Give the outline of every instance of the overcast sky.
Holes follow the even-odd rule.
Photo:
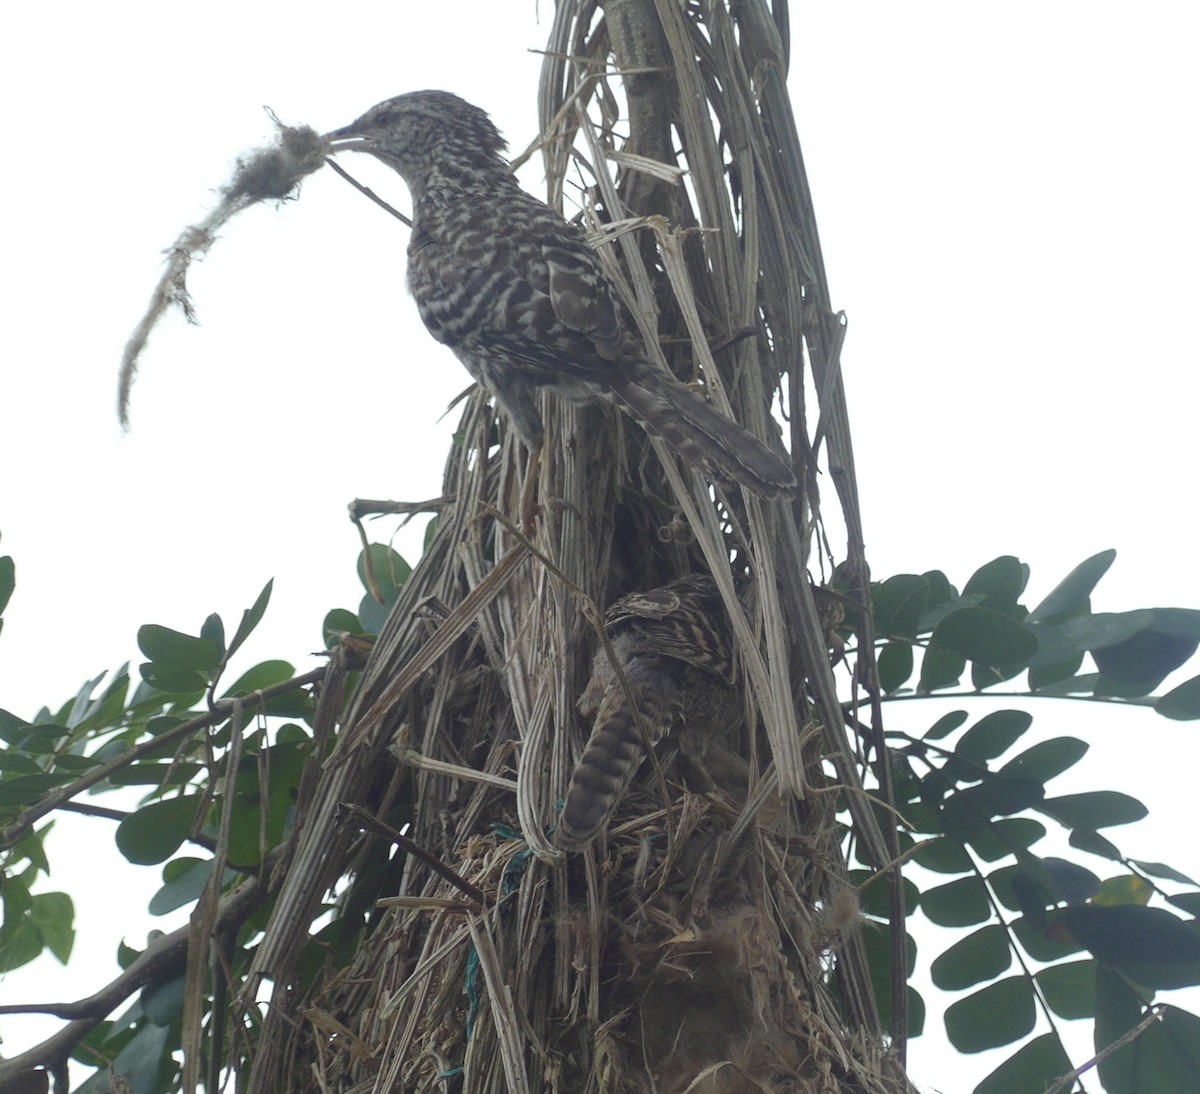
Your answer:
[[[126,1],[8,6],[0,17],[0,113],[9,151],[0,184],[6,224],[0,267],[4,374],[0,412],[0,552],[15,556],[18,584],[0,641],[0,705],[24,716],[67,699],[84,680],[137,655],[136,627],[150,621],[192,632],[215,610],[232,626],[269,577],[277,579],[274,603],[241,665],[280,656],[307,670],[328,608],[357,606],[356,535],[344,512],[352,497],[434,497],[455,415],[437,419],[469,379],[425,334],[403,287],[405,230],[326,171],[306,180],[298,203],[254,210],[233,221],[190,279],[201,326],[171,318],[151,340],[133,396],[131,433],[121,435],[114,410],[119,354],[159,274],[162,248],[210,209],[236,155],[269,139],[268,105],[285,121],[329,130],[390,95],[426,86],[451,89],[487,108],[518,151],[535,136],[535,83],[552,4],[468,0],[446,5],[346,3],[303,10],[222,2],[184,8]],[[1119,558],[1094,599],[1097,610],[1200,604],[1196,564],[1194,311],[1200,292],[1197,145],[1197,8],[1181,3],[840,3],[794,3],[791,87],[836,305],[850,316],[844,363],[871,562],[876,576],[942,567],[958,585],[991,556],[1014,552],[1033,566],[1032,603],[1088,554],[1115,546]],[[1119,832],[1122,847],[1197,873],[1191,814],[1192,733],[1144,713],[1111,718],[1053,708],[1034,715],[1095,742],[1085,782],[1128,788],[1153,808],[1141,830]],[[84,995],[108,975],[54,970],[0,984],[4,999]],[[119,925],[91,923],[80,945],[108,958],[122,929],[139,945],[148,879],[130,885]],[[409,203],[400,180],[362,156],[350,166],[401,209]],[[54,884],[114,900],[109,874],[71,871],[63,861]],[[961,1087],[917,1042],[914,1049],[922,1082]],[[5,1053],[27,1047],[27,1037],[5,1022]],[[914,730],[940,711],[902,712]],[[397,542],[415,557],[418,535]],[[536,162],[522,177],[537,192]]]

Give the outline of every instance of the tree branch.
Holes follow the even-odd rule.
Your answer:
[[[41,1065],[52,1071],[64,1066],[74,1048],[110,1013],[139,989],[183,967],[186,961],[190,926],[186,925],[153,941],[117,978],[92,995],[73,1002],[32,1005],[0,1005],[0,1014],[46,1014],[71,1020],[69,1024],[39,1044],[19,1055],[0,1061],[0,1088],[18,1073]],[[267,896],[267,888],[258,877],[249,879],[222,901],[215,925],[215,931],[236,929]],[[263,876],[269,876],[275,855],[270,855],[262,865]]]
[[[1083,1074],[1134,1040],[1147,1030],[1154,1022],[1161,1019],[1164,1008],[1161,1004],[1151,1007],[1139,1024],[1108,1046],[1086,1063],[1059,1078],[1046,1090],[1045,1094],[1057,1094],[1070,1089]]]

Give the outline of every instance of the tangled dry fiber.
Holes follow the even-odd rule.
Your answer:
[[[295,826],[273,879],[278,895],[237,1012],[262,1023],[256,1043],[243,1043],[250,1090],[538,1092],[907,1091],[896,1053],[886,1051],[846,867],[846,809],[858,858],[883,868],[895,854],[866,797],[849,727],[860,719],[839,705],[828,638],[809,585],[843,562],[852,601],[867,581],[838,358],[842,321],[831,311],[786,86],[788,26],[781,1],[563,0],[557,9],[540,87],[541,141],[552,201],[581,213],[659,361],[686,381],[703,375],[711,399],[761,436],[771,435],[770,405],[782,408],[801,489],[776,503],[716,490],[612,411],[544,401],[548,449],[531,463],[480,391],[468,401],[447,467],[435,530],[360,675],[343,671],[337,654],[323,690],[318,738],[327,750],[307,774]],[[736,737],[716,746],[702,780],[666,753],[635,784],[600,844],[565,858],[546,836],[588,731],[575,709],[597,641],[597,612],[620,595],[696,571],[714,573],[732,614],[747,715]],[[313,920],[331,889],[340,892],[338,924],[358,901],[357,936],[311,938]],[[425,856],[398,850],[348,805],[408,831]],[[840,517],[825,528],[816,487],[818,465],[836,487]],[[751,597],[738,599],[733,575],[753,577]],[[261,1012],[253,994],[265,978],[272,994]],[[858,678],[870,695],[871,664],[858,663]]]

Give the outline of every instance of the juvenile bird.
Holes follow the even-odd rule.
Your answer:
[[[615,602],[606,613],[605,628],[628,689],[622,683],[604,647],[595,654],[591,679],[579,701],[580,712],[595,719],[586,749],[574,771],[554,836],[557,846],[567,850],[582,849],[603,830],[645,756],[646,742],[652,746],[672,731],[678,731],[692,751],[700,751],[709,740],[732,727],[742,712],[741,698],[734,686],[733,652],[727,613],[713,579],[706,575],[690,575],[648,592],[632,594]]]
[[[569,400],[607,398],[689,460],[700,462],[766,498],[793,490],[796,481],[788,465],[748,431],[720,413],[669,374],[651,363],[623,324],[614,287],[580,231],[545,204],[520,189],[502,153],[505,143],[485,112],[451,93],[431,90],[408,93],[378,104],[350,125],[325,135],[334,149],[368,152],[401,174],[413,197],[412,231],[408,247],[408,283],[422,319],[434,338],[451,348],[475,380],[488,388],[530,451],[540,450],[544,433],[534,397],[538,387],[547,387]]]

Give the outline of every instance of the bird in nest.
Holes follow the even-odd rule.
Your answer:
[[[686,752],[701,755],[711,740],[731,729],[743,714],[743,699],[735,684],[734,653],[727,610],[712,577],[693,573],[658,588],[618,599],[607,611],[604,625],[612,651],[602,647],[595,654],[591,678],[579,702],[580,713],[593,718],[593,728],[582,756],[574,770],[553,839],[564,850],[580,850],[601,834],[651,747],[670,734],[677,733]]]

